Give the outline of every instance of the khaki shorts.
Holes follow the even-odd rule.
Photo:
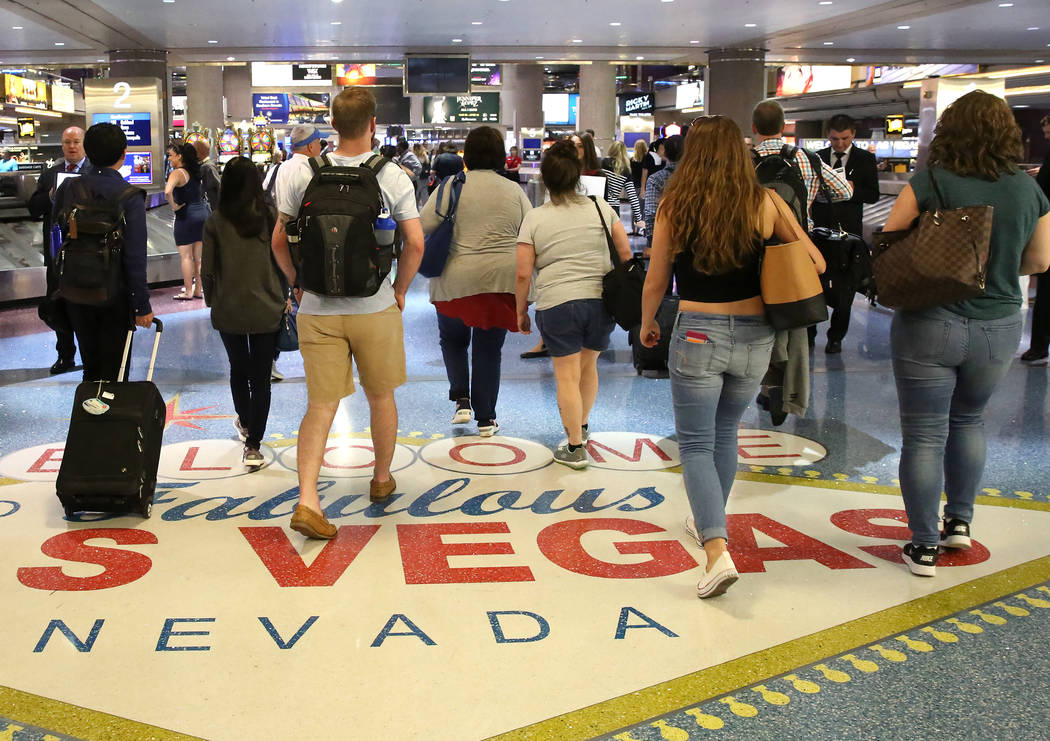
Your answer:
[[[297,321],[300,349],[303,359],[309,401],[317,403],[337,402],[355,391],[351,359],[356,363],[361,385],[367,392],[378,393],[391,391],[406,381],[406,365],[403,341],[403,327],[401,313],[396,304],[381,312],[355,315],[316,315],[298,314]]]

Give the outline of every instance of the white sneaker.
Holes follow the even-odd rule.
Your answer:
[[[276,368],[276,362],[274,361],[271,368],[271,381],[280,381],[284,380],[285,376]]]
[[[247,440],[248,431],[246,427],[240,421],[239,417],[235,417],[233,423],[236,430],[238,434],[239,439],[243,442]]]
[[[684,526],[687,533],[696,543],[699,547],[703,548],[703,542],[696,528],[694,519],[691,517],[687,517],[684,523]]]
[[[711,569],[705,573],[697,583],[697,593],[700,600],[721,595],[733,584],[738,580],[739,576],[729,552],[725,551],[718,558]]]
[[[450,423],[455,425],[460,424],[466,424],[470,422],[472,418],[472,412],[469,401],[470,400],[462,399],[457,402],[457,408],[453,417]]]
[[[484,425],[479,425],[478,430],[478,435],[481,437],[491,437],[498,433],[500,429],[499,423],[491,419],[490,424]]]

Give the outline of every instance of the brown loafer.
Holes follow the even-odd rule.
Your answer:
[[[392,477],[388,481],[382,482],[376,482],[373,478],[370,482],[370,500],[375,501],[382,501],[388,498],[390,494],[394,492],[396,485],[396,480]]]
[[[303,505],[297,505],[291,519],[291,528],[309,538],[326,540],[334,538],[338,532],[337,527],[333,525],[322,515]]]

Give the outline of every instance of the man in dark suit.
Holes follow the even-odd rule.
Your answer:
[[[121,128],[108,122],[92,125],[84,137],[84,148],[93,165],[85,168],[81,181],[95,197],[120,202],[124,217],[123,244],[121,255],[123,266],[123,290],[116,300],[104,305],[90,305],[67,301],[67,310],[79,344],[84,368],[83,381],[101,380],[117,381],[122,357],[127,334],[133,323],[142,328],[150,328],[153,318],[146,276],[146,216],[144,192],[138,189],[126,198],[128,186],[119,173],[126,153],[127,139]],[[65,227],[74,202],[73,191],[68,184],[59,189],[52,217]]]
[[[1036,298],[1031,310],[1032,326],[1029,349],[1022,354],[1020,358],[1024,363],[1047,364],[1050,347],[1050,270],[1033,276],[1037,281],[1037,289]],[[1050,151],[1048,149],[1041,166],[1028,172],[1034,176],[1045,194],[1050,198]],[[1044,139],[1050,143],[1050,115],[1043,117],[1040,122]]]
[[[849,200],[832,204],[815,201],[811,211],[815,226],[834,228],[841,226],[847,233],[863,236],[863,204],[877,202],[879,198],[878,173],[874,154],[853,145],[857,125],[849,115],[839,114],[828,120],[827,133],[831,146],[818,151],[820,158],[834,169],[842,170],[846,179],[853,186],[853,195]],[[829,269],[822,277],[828,306],[832,310],[825,351],[830,354],[840,353],[842,341],[848,329],[855,287]]]
[[[46,296],[40,307],[40,316],[56,334],[56,349],[59,357],[50,369],[51,374],[63,373],[76,369],[74,335],[64,300],[52,296],[57,287],[57,277],[51,251],[52,210],[58,173],[79,173],[90,169],[91,165],[85,155],[83,144],[85,130],[74,126],[63,130],[62,141],[63,158],[41,173],[35,190],[27,203],[31,217],[43,219],[43,250],[46,275]]]

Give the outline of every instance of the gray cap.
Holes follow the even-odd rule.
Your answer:
[[[291,134],[291,143],[293,149],[301,148],[320,138],[321,134],[317,127],[311,124],[299,124],[292,127]]]

